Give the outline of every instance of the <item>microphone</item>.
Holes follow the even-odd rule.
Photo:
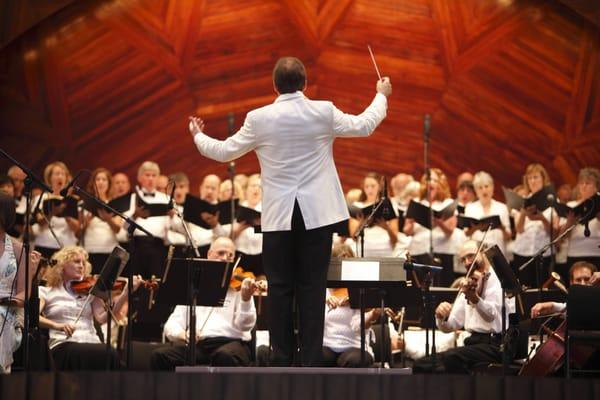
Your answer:
[[[589,226],[589,221],[586,221],[584,224],[584,236],[587,237],[585,238],[590,237],[591,233]]]
[[[168,205],[168,209],[170,210],[174,208],[173,197],[174,199],[174,194],[176,186],[176,183],[173,179],[172,184],[172,188],[169,199]]]
[[[556,200],[555,195],[552,193],[548,193],[546,197],[547,202],[551,204],[549,205],[554,205]]]
[[[67,185],[67,186],[60,191],[60,195],[64,197],[66,196],[70,188],[73,187],[73,186],[84,171],[85,170],[80,170],[75,176]]]
[[[431,125],[431,119],[430,114],[425,114],[424,119],[423,131],[424,141],[427,142],[429,141],[429,136]]]

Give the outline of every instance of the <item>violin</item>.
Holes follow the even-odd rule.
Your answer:
[[[84,278],[80,281],[71,281],[71,289],[74,293],[81,294],[88,294],[89,292],[96,284],[98,280],[98,275],[91,275]],[[112,290],[121,291],[125,288],[127,281],[123,280],[115,280]]]
[[[233,272],[232,276],[230,280],[230,288],[237,290],[241,290],[242,282],[247,278],[254,280],[257,288],[258,292],[266,291],[266,287],[265,282],[261,280],[257,281],[255,275],[250,271],[244,271],[242,267],[236,267]]]

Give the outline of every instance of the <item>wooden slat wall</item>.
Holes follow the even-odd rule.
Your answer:
[[[555,183],[573,182],[581,166],[600,166],[600,27],[557,0],[304,0],[249,0],[241,2],[229,0],[93,0],[34,10],[32,1],[10,1],[0,8],[0,19],[13,21],[11,14],[21,18],[0,32],[0,43],[17,36],[0,50],[0,146],[40,172],[46,163],[61,158],[74,170],[104,166],[133,175],[141,161],[153,158],[165,172],[186,171],[196,186],[209,171],[225,176],[226,166],[201,158],[194,148],[186,128],[187,115],[198,113],[206,119],[208,134],[224,139],[227,134],[227,113],[234,112],[238,128],[246,112],[275,99],[270,76],[274,62],[282,55],[295,55],[303,59],[309,72],[309,97],[332,100],[345,112],[359,113],[371,100],[376,77],[366,47],[372,45],[382,74],[391,76],[394,86],[387,118],[370,139],[337,140],[334,151],[344,188],[356,186],[368,170],[391,175],[401,171],[419,175],[423,172],[422,122],[424,113],[432,114],[431,165],[443,168],[451,179],[464,170],[488,170],[501,184],[516,185],[527,163],[540,162],[548,168]],[[238,172],[251,173],[259,170],[255,155],[250,154],[237,161]],[[9,165],[2,160],[0,166],[3,171]]]

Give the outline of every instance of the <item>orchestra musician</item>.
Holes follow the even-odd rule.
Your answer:
[[[25,274],[26,260],[23,253],[24,248],[22,243],[11,237],[7,233],[15,221],[15,205],[14,198],[0,191],[0,330],[0,374],[10,374],[13,361],[13,354],[21,344],[24,313],[23,309],[25,297]],[[32,276],[40,260],[40,253],[33,251],[30,255],[30,277]]]
[[[189,127],[200,154],[222,162],[231,161],[254,149],[260,162],[263,193],[262,229],[263,233],[263,263],[270,286],[270,336],[273,353],[272,365],[291,366],[295,350],[293,331],[293,298],[297,298],[299,313],[300,365],[312,366],[321,364],[324,303],[322,297],[326,287],[326,274],[331,252],[332,234],[335,226],[349,217],[333,158],[332,146],[336,137],[369,136],[386,116],[387,98],[393,91],[388,77],[378,80],[376,87],[377,93],[372,103],[362,114],[355,116],[343,113],[330,102],[308,100],[304,94],[307,84],[305,68],[301,61],[293,57],[282,57],[276,64],[273,71],[273,81],[278,97],[273,104],[251,111],[239,131],[222,142],[203,134],[204,124],[200,118],[191,118]]]
[[[39,286],[40,308],[40,327],[49,329],[49,346],[55,367],[60,370],[105,369],[107,359],[106,346],[102,344],[94,326],[94,320],[100,324],[104,324],[111,315],[107,312],[103,300],[92,295],[91,301],[86,300],[90,287],[84,292],[77,292],[72,285],[90,277],[91,265],[88,260],[88,255],[84,248],[73,246],[66,246],[54,254],[51,259],[57,263],[52,268],[48,268],[45,277],[48,286]],[[113,313],[118,315],[127,304],[127,287],[114,299]],[[113,350],[109,355],[111,367],[116,368],[119,364],[117,352]],[[140,277],[134,277],[133,290],[137,289],[141,281]]]
[[[437,354],[436,365],[433,365],[431,357],[416,360],[413,368],[413,372],[444,372],[461,374],[470,373],[475,366],[480,363],[494,363],[501,362],[502,356],[500,349],[502,326],[502,289],[498,278],[487,260],[481,253],[476,256],[479,245],[476,241],[467,240],[457,253],[467,269],[474,261],[475,272],[462,283],[459,295],[453,304],[446,302],[440,303],[435,311],[437,327],[444,332],[451,332],[463,328],[470,334],[464,341],[464,346],[451,349]],[[508,313],[514,312],[514,299],[509,299],[506,304]]]
[[[240,292],[229,287],[223,307],[216,307],[196,306],[196,364],[209,364],[213,366],[247,366],[250,362],[250,349],[251,331],[256,322],[256,312],[252,296],[259,286],[250,278],[245,278],[242,283]],[[176,366],[185,365],[187,347],[189,335],[188,322],[188,306],[178,305],[168,319],[164,327],[164,334],[174,345],[154,350],[151,355],[151,365],[153,369],[162,370],[174,370]],[[224,237],[219,237],[211,245],[208,251],[208,259],[233,262],[235,253],[235,246],[231,239]]]

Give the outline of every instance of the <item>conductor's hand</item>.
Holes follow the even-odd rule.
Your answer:
[[[453,306],[449,303],[447,302],[443,302],[439,304],[440,305],[436,308],[435,313],[437,318],[440,319],[444,320],[448,318],[450,314],[452,307]]]
[[[389,77],[383,77],[382,79],[377,82],[376,89],[377,92],[382,94],[386,96],[387,98],[392,92],[392,86]]]
[[[202,119],[198,117],[190,116],[189,119],[189,123],[188,127],[191,134],[193,138],[197,133],[202,132],[203,132],[204,128],[204,123]]]

